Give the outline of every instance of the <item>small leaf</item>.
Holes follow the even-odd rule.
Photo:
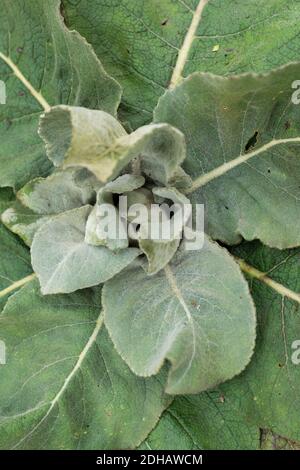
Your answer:
[[[96,191],[101,185],[90,172],[85,169],[71,168],[63,171],[59,170],[46,178],[38,178],[33,180],[28,183],[17,193],[17,197],[24,205],[32,210],[37,214],[45,215],[56,214],[91,203],[96,199]]]
[[[7,363],[1,367],[0,400],[1,419],[0,448],[5,449],[109,449],[132,449],[138,445],[155,425],[160,415],[171,401],[164,393],[165,371],[155,378],[143,379],[135,376],[116,352],[102,323],[100,289],[83,290],[69,295],[41,296],[37,282],[32,282],[10,299],[0,319],[1,339],[6,343]]]
[[[138,375],[147,376],[156,374],[167,358],[171,364],[166,392],[175,394],[200,392],[228,379],[241,372],[249,362],[253,349],[255,337],[255,312],[247,285],[237,265],[224,249],[206,239],[204,246],[200,251],[180,251],[169,266],[150,278],[139,268],[133,267],[118,275],[106,283],[103,292],[105,322],[116,348],[132,370]]]
[[[129,248],[116,254],[105,247],[98,247],[89,245],[84,241],[86,222],[91,210],[91,206],[84,206],[61,214],[54,217],[40,228],[34,237],[31,250],[32,266],[40,281],[43,294],[66,293],[105,282],[132,262],[140,253],[139,249]]]
[[[178,167],[184,160],[186,156],[186,151],[184,135],[174,127],[164,124],[153,124],[141,127],[129,135],[129,143],[135,148],[136,155],[140,155],[141,168],[142,172],[158,183],[166,185],[171,178],[178,174]]]
[[[91,173],[84,169],[72,168],[62,171],[57,171],[46,178],[37,178],[26,184],[17,194],[17,200],[1,216],[1,222],[13,232],[20,236],[27,245],[31,245],[35,232],[54,215],[93,202],[96,197],[96,190],[100,184]]]
[[[113,200],[112,195],[125,193],[128,191],[133,191],[142,186],[145,182],[145,177],[128,174],[126,174],[119,177],[115,180],[106,184],[103,188],[100,189],[97,195],[97,201],[90,214],[87,221],[85,239],[86,243],[97,246],[102,245],[114,250],[122,249],[128,247],[128,243],[126,221],[119,220],[119,211],[113,204]],[[110,234],[104,231],[106,222],[100,216],[99,211],[104,203],[107,211],[112,210],[112,217],[116,217],[116,231],[119,227],[117,225],[119,223],[123,224],[122,230],[124,237],[122,240],[115,237],[110,237]]]
[[[145,182],[145,178],[143,176],[128,174],[124,174],[113,181],[106,184],[105,186],[105,190],[106,192],[110,192],[114,194],[121,194],[127,192],[133,191],[143,186]]]
[[[182,236],[182,232],[184,227],[191,215],[190,203],[187,198],[174,188],[159,188],[157,187],[152,190],[154,195],[165,200],[169,200],[181,207],[182,213],[178,215],[182,215],[180,223],[174,223],[175,213],[173,218],[167,216],[165,222],[169,228],[171,237],[169,240],[154,240],[149,238],[145,238],[143,231],[144,227],[141,226],[139,244],[140,249],[144,252],[148,260],[148,264],[146,271],[150,274],[155,274],[166,266],[173,257],[179,246]],[[163,222],[160,228],[162,232],[164,231]],[[184,209],[189,206],[189,210]],[[154,223],[151,220],[151,225]]]

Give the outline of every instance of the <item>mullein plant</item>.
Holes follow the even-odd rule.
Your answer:
[[[286,431],[279,418],[263,417],[259,407],[265,399],[249,396],[249,382],[242,377],[257,364],[256,354],[251,362],[256,340],[256,293],[252,296],[243,271],[281,299],[280,329],[285,328],[284,301],[291,302],[296,312],[300,297],[297,291],[273,280],[240,257],[247,257],[247,244],[235,248],[242,240],[263,242],[258,250],[269,250],[268,269],[299,259],[297,248],[300,244],[300,119],[300,109],[292,98],[292,85],[300,76],[300,64],[293,63],[264,74],[251,73],[225,77],[195,71],[182,79],[179,65],[174,71],[170,86],[159,99],[154,110],[152,122],[131,130],[129,124],[118,120],[121,89],[117,81],[106,74],[91,48],[77,33],[68,31],[58,17],[57,2],[43,6],[52,22],[46,26],[68,45],[71,59],[70,70],[76,69],[80,76],[76,91],[70,89],[71,103],[57,104],[49,85],[43,94],[34,87],[30,72],[6,54],[0,53],[7,74],[14,73],[14,86],[23,86],[44,112],[34,111],[38,119],[22,125],[40,151],[33,153],[16,170],[8,162],[0,184],[15,187],[15,197],[3,195],[1,222],[30,248],[31,265],[25,277],[5,287],[0,294],[5,301],[0,324],[1,337],[7,347],[7,364],[1,369],[0,400],[2,411],[0,445],[4,448],[137,448],[155,426],[164,410],[168,409],[183,422],[180,400],[183,395],[199,401],[199,420],[204,419],[210,390],[222,390],[217,406],[228,406],[223,394],[240,387],[246,404],[239,420],[240,429],[247,429],[252,443],[258,441],[259,428],[271,428],[297,440],[297,431]],[[168,240],[155,240],[142,236],[149,219],[137,225],[137,238],[108,238],[104,233],[101,208],[109,206],[118,214],[121,196],[126,196],[130,204],[141,203],[150,208],[152,204],[205,205],[205,232],[201,249],[188,251],[183,237],[187,217],[176,235]],[[201,1],[195,14],[199,21],[206,2]],[[284,353],[287,358],[287,337],[284,329]],[[160,422],[167,427],[168,410]],[[159,425],[150,435],[160,435]],[[36,21],[33,2],[31,21]],[[78,63],[79,50],[85,63]],[[299,330],[299,321],[294,316],[295,328]],[[6,300],[23,283],[22,288]]]

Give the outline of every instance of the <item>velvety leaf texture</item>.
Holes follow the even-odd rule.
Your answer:
[[[117,254],[102,246],[96,246],[88,245],[85,241],[85,225],[91,210],[91,206],[85,206],[60,214],[47,222],[39,229],[34,238],[31,250],[32,265],[40,281],[43,294],[67,293],[102,283],[112,277],[132,262],[141,253],[135,248],[129,248]]]
[[[157,377],[148,379],[137,378],[129,369],[116,352],[101,322],[99,290],[84,290],[74,294],[42,297],[36,280],[25,287],[9,301],[0,319],[1,337],[6,343],[8,362],[1,369],[0,396],[1,420],[0,448],[5,449],[126,449],[137,446],[153,427],[170,399],[163,394],[164,372]]]
[[[140,156],[142,170],[154,180],[166,184],[173,175],[179,164],[185,159],[185,144],[183,135],[176,129],[166,124],[150,125],[142,127],[128,135],[125,130],[115,118],[106,112],[87,109],[78,107],[57,106],[52,108],[42,116],[40,122],[39,133],[45,142],[48,157],[57,166],[62,166],[66,168],[70,166],[82,166],[87,168],[96,175],[100,181],[105,182],[118,176],[131,160]]]
[[[166,391],[173,394],[195,393],[205,390],[238,374],[248,363],[252,354],[255,336],[255,311],[245,282],[236,264],[225,251],[207,239],[203,248],[199,251],[183,251],[162,271],[150,278],[139,268],[134,267],[115,277],[104,285],[104,298],[105,322],[117,350],[136,374],[143,376],[156,374],[167,358],[171,363]]]
[[[1,0],[0,23],[0,450],[23,450],[291,450],[300,449],[300,84],[299,37],[300,0],[19,0]]]
[[[115,115],[118,106],[121,92],[118,84],[106,74],[91,47],[76,31],[69,32],[60,13],[60,0],[48,2],[41,0],[2,0],[1,5],[0,32],[0,53],[9,58],[14,62],[36,90],[41,92],[50,105],[62,103],[101,109]],[[41,106],[12,72],[11,68],[0,57],[0,78],[6,83],[7,105],[0,105],[0,134],[1,138],[0,161],[1,166],[0,185],[19,187],[35,176],[42,176],[49,172],[51,164],[45,157],[43,144],[36,131],[40,114],[42,110]]]
[[[25,243],[30,246],[36,231],[56,214],[93,202],[96,198],[96,191],[100,184],[93,175],[84,169],[73,168],[63,171],[58,171],[46,178],[36,178],[25,185],[22,189],[17,192],[17,198],[7,210],[2,213],[1,220],[10,230],[20,236]]]
[[[172,404],[163,415],[159,423],[141,446],[145,449],[160,449],[164,450],[169,449],[184,449],[191,450],[195,449],[214,450],[257,450],[260,446],[260,431],[258,427],[246,421],[237,401],[232,401],[229,396],[224,397],[221,392],[216,391],[214,392],[204,393],[194,396],[177,397]]]
[[[155,121],[160,122],[168,122],[182,130],[186,136],[188,151],[188,156],[184,163],[184,169],[190,174],[194,181],[188,192],[194,203],[205,203],[207,231],[214,238],[230,244],[238,243],[242,236],[249,241],[258,238],[270,246],[281,248],[297,246],[300,242],[300,188],[299,184],[300,164],[299,152],[300,136],[299,118],[300,114],[300,107],[292,101],[292,84],[300,75],[300,64],[292,64],[265,75],[247,75],[225,78],[202,73],[195,73],[173,90],[168,92],[161,98],[155,111]]]
[[[11,286],[16,282],[33,272],[30,264],[30,255],[24,245],[0,223],[0,312],[4,305],[10,293],[3,291]]]
[[[222,74],[240,73],[250,71],[266,71],[299,58],[299,47],[298,28],[300,13],[298,0],[291,0],[287,2],[283,0],[210,0],[204,7],[200,18],[198,14],[200,4],[205,2],[197,0],[110,0],[94,0],[92,4],[87,0],[63,0],[64,10],[67,25],[78,30],[93,46],[108,72],[112,74],[122,85],[124,92],[121,108],[121,114],[124,120],[129,120],[134,128],[151,121],[153,109],[158,99],[169,85],[174,75],[174,70],[188,30],[194,18],[196,22],[196,31],[189,43],[189,54],[183,65],[183,77],[197,70]]]

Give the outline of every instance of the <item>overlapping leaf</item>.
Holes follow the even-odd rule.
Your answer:
[[[118,106],[121,92],[118,84],[106,74],[89,44],[76,31],[68,32],[60,13],[60,1],[26,0],[3,0],[1,4],[0,33],[0,53],[9,58],[15,63],[37,92],[41,92],[50,105],[63,103],[103,110],[115,115]],[[38,121],[41,110],[41,106],[13,73],[10,67],[0,57],[0,79],[5,82],[7,99],[5,105],[0,105],[0,127],[1,143],[0,156],[1,168],[0,185],[20,187],[33,177],[46,175],[52,164],[46,159],[42,141],[37,134]]]
[[[166,124],[150,125],[142,127],[128,135],[125,130],[115,118],[106,112],[77,107],[63,106],[57,106],[52,108],[41,117],[39,131],[40,135],[45,141],[48,157],[57,166],[67,167],[72,166],[80,166],[85,167],[95,174],[100,181],[105,182],[118,176],[131,160],[139,157],[142,171],[156,181],[166,184],[185,158],[185,143],[183,135],[176,129]]]
[[[224,397],[221,392],[216,391],[214,392],[204,393],[194,396],[177,397],[169,408],[163,415],[156,427],[141,446],[143,449],[182,450],[180,449],[193,450],[199,449],[212,450],[257,450],[260,446],[260,431],[257,426],[253,425],[246,420],[238,402],[231,400],[229,396]]]
[[[151,121],[153,108],[170,83],[176,66],[180,62],[183,76],[199,70],[220,74],[239,73],[247,71],[266,71],[299,58],[299,46],[298,27],[300,14],[298,1],[270,0],[252,0],[248,2],[240,0],[209,0],[205,6],[206,1],[192,0],[115,0],[108,2],[104,0],[96,0],[92,3],[87,0],[63,0],[64,10],[67,25],[79,31],[92,45],[108,71],[120,82],[124,90],[121,112],[124,120],[129,120],[134,128]],[[194,20],[195,32],[185,44],[186,58],[182,52],[186,35]],[[200,17],[199,12],[202,3],[204,8]]]
[[[91,206],[84,206],[58,215],[42,226],[35,235],[31,249],[31,258],[33,268],[39,278],[43,294],[68,293],[87,287],[94,286],[104,282],[112,277],[126,267],[139,255],[140,251],[135,248],[122,249],[119,253],[115,253],[103,246],[93,246],[85,243],[85,230],[87,219],[91,210]]]
[[[128,247],[129,243],[127,233],[127,220],[121,217],[118,207],[115,207],[113,203],[113,195],[122,195],[120,194],[134,191],[145,183],[145,180],[143,176],[124,174],[112,182],[108,183],[98,191],[96,203],[88,217],[85,232],[85,242],[96,246],[101,245],[106,246],[112,250],[117,250]],[[107,223],[104,216],[110,217],[110,221],[114,220],[113,228],[111,226],[111,233],[106,233]],[[101,211],[103,207],[105,210]]]
[[[84,169],[72,169],[58,171],[46,178],[36,178],[25,185],[22,189],[18,191],[16,199],[8,209],[2,213],[1,218],[2,222],[13,232],[20,236],[26,244],[30,246],[36,231],[54,215],[87,204],[94,202],[96,197],[96,191],[100,184],[91,173]]]
[[[242,236],[248,240],[258,238],[268,245],[280,248],[294,247],[300,244],[300,188],[299,184],[300,164],[299,152],[300,146],[300,107],[292,101],[293,90],[292,84],[300,75],[300,64],[293,64],[264,75],[248,75],[226,78],[199,73],[193,74],[172,91],[167,92],[160,100],[155,112],[155,121],[160,122],[168,122],[183,131],[187,139],[188,155],[183,167],[195,179],[189,191],[192,202],[205,203],[207,228],[210,235],[214,238],[230,244],[238,243]]]
[[[134,448],[145,438],[171,399],[163,394],[164,371],[156,378],[142,379],[135,376],[117,354],[101,322],[99,290],[84,290],[71,295],[41,296],[37,282],[32,282],[25,287],[9,301],[0,319],[1,339],[5,341],[7,352],[7,364],[1,367],[0,395],[1,421],[0,449],[123,449]]]
[[[142,376],[147,376],[156,374],[167,358],[171,364],[166,392],[174,394],[200,392],[228,379],[239,373],[248,363],[252,354],[255,336],[255,313],[246,283],[232,258],[222,249],[207,239],[203,248],[199,251],[183,251],[162,271],[150,278],[139,268],[133,267],[116,276],[104,285],[104,299],[105,323],[118,351],[135,373]]]

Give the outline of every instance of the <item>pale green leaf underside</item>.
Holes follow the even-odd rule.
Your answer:
[[[42,0],[29,1],[25,0],[3,0],[0,21],[0,52],[11,58],[34,88],[42,93],[50,105],[63,103],[100,109],[116,115],[121,93],[119,85],[106,74],[91,47],[76,31],[69,32],[64,23],[59,10],[61,2],[57,0],[46,2]],[[40,113],[42,110],[41,106],[13,73],[11,69],[0,58],[0,78],[6,83],[7,105],[0,105],[0,132],[1,140],[0,159],[1,165],[0,186],[8,185],[19,188],[26,182],[34,177],[44,175],[49,172],[51,164],[45,157],[43,144],[36,132]]]
[[[192,177],[194,182],[190,190],[186,190],[194,203],[205,203],[207,231],[214,238],[233,245],[241,240],[241,236],[248,240],[258,238],[266,244],[280,248],[296,246],[300,243],[300,188],[299,184],[300,164],[299,152],[300,144],[300,107],[291,101],[293,90],[291,85],[300,75],[300,64],[292,64],[265,75],[247,75],[225,78],[203,73],[193,74],[174,90],[168,92],[161,98],[155,111],[155,121],[160,122],[167,122],[179,128],[186,135],[188,156],[184,163],[184,168]]]
[[[207,239],[201,251],[181,251],[166,268],[150,278],[139,268],[130,268],[106,283],[103,291],[104,297],[105,322],[117,350],[136,374],[146,376],[156,374],[167,358],[171,363],[166,391],[173,394],[195,393],[205,390],[238,374],[248,363],[253,351],[255,332],[255,313],[247,285],[235,263],[225,251]]]
[[[66,293],[105,282],[127,266],[139,255],[140,251],[134,248],[123,249],[120,253],[114,253],[105,247],[88,245],[84,240],[86,222],[92,206],[84,206],[61,214],[53,218],[42,226],[35,235],[31,249],[32,266],[39,279],[43,294]]]
[[[9,301],[1,317],[1,339],[5,341],[7,352],[7,364],[1,368],[0,399],[1,416],[0,421],[0,449],[126,449],[136,447],[147,435],[170,400],[163,394],[164,372],[157,377],[145,380],[135,376],[117,354],[101,322],[100,290],[84,290],[74,294],[43,297],[39,292],[38,284],[34,281],[25,287]]]

